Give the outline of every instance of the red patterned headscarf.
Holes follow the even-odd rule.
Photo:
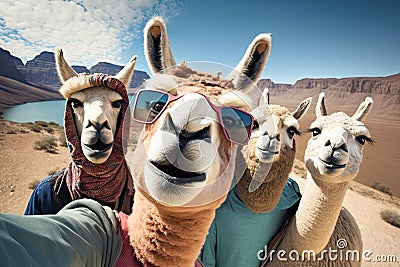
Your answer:
[[[125,116],[130,119],[129,101],[125,85],[115,77],[104,74],[80,74],[67,80],[59,91],[67,98],[64,117],[64,125],[67,142],[72,160],[65,171],[67,184],[73,200],[88,197],[103,202],[111,203],[117,201],[126,187],[130,195],[134,195],[133,182],[132,177],[125,159],[124,150],[126,152],[127,140],[123,140],[123,136],[127,137],[129,132],[129,119],[124,120]],[[74,119],[74,115],[69,98],[72,93],[96,86],[103,86],[111,89],[119,93],[123,99],[123,103],[120,112],[118,127],[115,135],[112,153],[104,163],[98,164],[93,163],[86,158],[83,153],[75,125]]]

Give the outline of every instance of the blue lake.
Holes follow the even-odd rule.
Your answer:
[[[53,101],[49,101],[35,102],[18,105],[14,106],[10,108],[4,109],[2,117],[6,120],[17,122],[32,122],[40,120],[49,122],[52,121],[57,123],[63,126],[63,120],[65,105],[66,100],[55,100]]]
[[[59,125],[63,125],[63,121],[65,106],[65,100],[52,100],[54,101],[49,101],[33,102],[14,106],[3,110],[2,117],[6,120],[17,122],[24,122],[45,121],[49,122],[52,121],[58,123]],[[131,102],[134,96],[129,96]]]

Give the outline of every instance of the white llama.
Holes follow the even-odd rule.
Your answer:
[[[356,252],[362,253],[362,240],[360,231],[357,224],[352,216],[342,205],[343,200],[350,183],[358,173],[363,154],[363,145],[367,142],[372,142],[369,131],[362,122],[372,107],[373,100],[368,96],[360,105],[355,114],[351,117],[342,112],[336,112],[328,116],[324,102],[324,93],[320,93],[316,109],[317,118],[311,125],[310,130],[312,134],[305,153],[305,161],[307,169],[307,177],[302,199],[296,213],[276,248],[269,248],[264,263],[273,266],[361,266],[361,255]],[[295,251],[290,257],[286,254],[287,261],[281,261],[274,254],[271,262],[271,254],[280,250],[288,252]],[[328,253],[329,249],[338,251],[342,256],[332,261]]]

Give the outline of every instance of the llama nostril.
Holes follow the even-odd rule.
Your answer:
[[[101,124],[97,122],[93,124],[95,128],[99,131],[102,127],[102,124]]]
[[[99,131],[104,127],[108,129],[111,129],[108,123],[106,122],[102,123],[96,122],[95,123],[89,120],[88,124],[87,124],[86,128],[93,127],[98,131]]]
[[[268,131],[264,130],[266,131],[262,131],[261,134],[263,136],[269,136],[268,133]]]
[[[280,134],[279,134],[275,137],[279,142],[280,140]]]
[[[330,146],[331,145],[331,141],[330,140],[326,140],[328,141],[325,143],[325,146]]]
[[[348,152],[348,148],[346,144],[347,143],[343,143],[338,149],[340,149],[346,152]]]
[[[94,124],[89,120],[86,126],[86,128],[89,128],[93,126],[94,128],[95,126],[96,125],[92,125]]]
[[[111,128],[108,122],[107,120],[105,123],[104,122],[101,128],[105,127],[106,129],[111,130]]]

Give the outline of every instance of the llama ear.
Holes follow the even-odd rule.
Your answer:
[[[361,121],[366,117],[372,107],[373,103],[373,101],[371,97],[366,97],[365,99],[360,105],[357,110],[352,117],[354,119]]]
[[[63,56],[63,52],[62,49],[58,48],[55,51],[55,57],[57,72],[60,79],[62,83],[65,83],[70,78],[78,75],[66,61]]]
[[[310,106],[312,101],[312,97],[309,97],[301,102],[296,109],[296,110],[291,113],[294,118],[298,120],[307,112]]]
[[[117,74],[114,76],[118,79],[128,88],[130,83],[136,62],[137,57],[135,54],[130,60],[121,71]]]
[[[319,118],[327,115],[327,112],[324,101],[325,95],[324,91],[319,94],[319,97],[316,106],[316,117]]]
[[[144,29],[144,51],[147,62],[153,74],[157,73],[169,67],[176,65],[175,61],[172,54],[168,37],[165,23],[161,17],[153,17],[146,25]]]
[[[227,79],[232,79],[236,89],[239,90],[244,90],[251,86],[251,82],[257,83],[264,69],[270,54],[271,46],[271,35],[263,33],[256,36],[252,42],[247,49],[245,54],[239,63],[231,73],[227,77]]]
[[[267,88],[265,88],[263,92],[259,102],[259,106],[264,106],[269,105],[270,101],[269,89]]]

